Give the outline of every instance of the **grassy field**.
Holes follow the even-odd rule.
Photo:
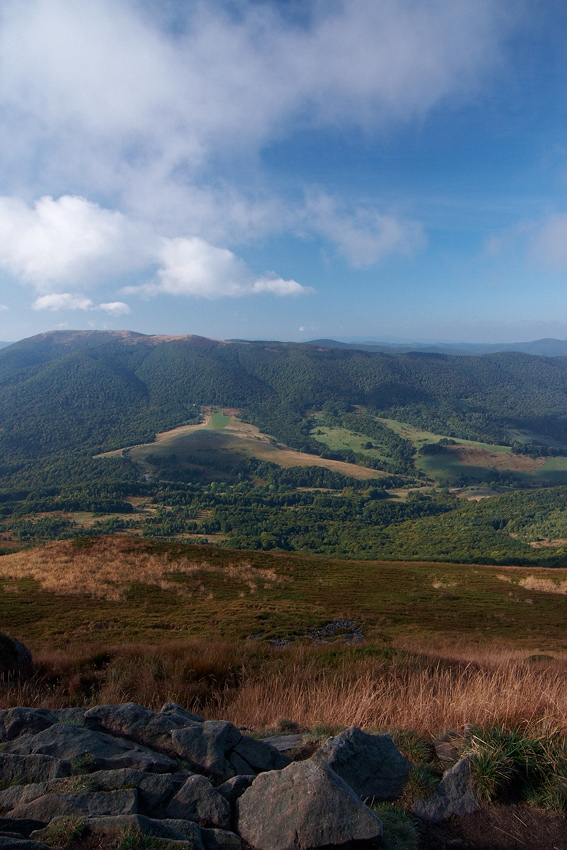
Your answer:
[[[0,619],[1,627],[30,646],[36,659],[35,680],[0,690],[0,705],[136,701],[156,707],[167,700],[176,700],[206,714],[255,727],[286,726],[282,718],[307,726],[359,725],[368,728],[402,727],[432,734],[443,728],[490,722],[567,725],[567,695],[564,684],[567,661],[567,571],[418,563],[362,563],[216,549],[114,537],[60,542],[0,558]]]
[[[0,558],[0,623],[7,623],[35,648],[47,641],[53,646],[67,646],[71,641],[97,642],[103,633],[118,641],[170,640],[172,632],[187,637],[203,636],[241,640],[257,634],[263,639],[310,640],[310,629],[320,629],[329,620],[351,620],[363,629],[366,640],[381,646],[399,639],[452,639],[481,643],[494,641],[539,652],[561,652],[567,649],[567,595],[564,591],[567,569],[552,570],[423,563],[343,561],[297,555],[237,551],[116,536],[60,541]]]
[[[124,453],[147,475],[155,475],[155,468],[147,459],[154,457],[168,458],[175,454],[175,463],[181,469],[198,471],[205,480],[231,480],[231,467],[236,466],[243,457],[252,457],[271,462],[283,468],[298,466],[318,466],[363,480],[380,478],[384,473],[349,463],[326,459],[293,450],[277,442],[269,435],[263,433],[256,427],[237,418],[237,410],[211,408],[207,410],[203,421],[200,425],[184,426],[157,435],[155,442],[100,455],[108,457]]]

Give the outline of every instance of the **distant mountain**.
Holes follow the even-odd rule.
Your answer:
[[[325,339],[312,340],[307,343],[318,347],[341,348],[373,352],[392,353],[406,353],[412,351],[417,351],[449,354],[463,356],[473,356],[509,351],[550,357],[561,356],[567,356],[567,340],[561,340],[549,338],[529,342],[488,344],[484,343],[443,343],[435,344],[413,343],[388,343],[368,341],[356,342],[348,342]]]
[[[55,331],[20,341],[0,350],[0,487],[39,479],[44,483],[89,479],[105,473],[92,456],[98,452],[152,440],[156,432],[195,420],[201,405],[215,405],[238,408],[263,431],[302,451],[321,452],[321,446],[312,436],[312,412],[325,408],[345,411],[356,406],[442,434],[490,442],[506,442],[518,430],[558,444],[567,443],[567,356],[538,356],[509,350],[480,356],[458,356],[429,348],[399,353],[373,351],[329,342],[301,343],[214,340],[196,336],[145,335],[128,331]],[[117,459],[113,473],[127,474],[126,466]],[[104,468],[111,475],[111,461]]]
[[[0,341],[0,349],[8,346],[12,344],[14,344],[9,342],[4,342]]]

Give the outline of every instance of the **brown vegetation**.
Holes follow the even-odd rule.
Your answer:
[[[476,662],[394,649],[374,650],[366,647],[293,645],[280,650],[267,645],[193,640],[161,646],[125,646],[81,652],[79,648],[62,653],[40,652],[35,661],[35,677],[23,683],[6,683],[0,691],[0,707],[21,704],[59,707],[71,704],[119,703],[132,700],[156,709],[167,701],[176,701],[209,718],[221,718],[255,729],[283,728],[291,721],[305,728],[358,726],[368,729],[406,729],[430,737],[448,728],[461,733],[466,725],[522,727],[531,732],[554,729],[567,732],[567,692],[565,688],[566,660],[547,657],[508,658],[486,652]],[[473,657],[475,649],[462,647],[461,652]]]

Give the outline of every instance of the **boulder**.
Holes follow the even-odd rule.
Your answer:
[[[124,737],[141,744],[171,754],[175,754],[175,749],[172,745],[171,734],[173,730],[199,725],[203,721],[192,718],[196,717],[178,706],[170,710],[157,713],[135,703],[128,703],[121,705],[103,705],[92,708],[85,712],[85,723],[89,728],[110,733],[116,736]]]
[[[242,845],[239,837],[234,832],[217,829],[201,829],[201,836],[205,850],[241,850]]]
[[[31,833],[35,830],[39,829],[44,826],[43,822],[27,819],[18,819],[6,817],[7,818],[0,818],[0,834],[7,834],[7,833],[24,838],[29,838]]]
[[[28,839],[18,838],[0,835],[0,850],[49,850],[48,845],[44,842]]]
[[[195,824],[189,824],[187,828],[187,835],[193,835],[192,839],[185,837],[184,833],[164,821],[152,819],[138,814],[120,815],[84,818],[84,823],[87,830],[96,835],[102,835],[117,836],[125,832],[132,832],[177,841],[192,841],[191,850],[204,850],[201,838],[201,829]],[[46,836],[46,830],[40,830],[31,834],[32,838],[40,839]],[[51,823],[56,825],[59,819],[55,817]]]
[[[217,793],[223,796],[233,806],[237,800],[252,783],[256,779],[256,774],[250,775],[238,775],[229,779],[216,788]]]
[[[382,824],[373,812],[361,801],[350,787],[323,762],[310,760],[292,764],[280,771],[261,773],[237,801],[237,815],[238,831],[243,840],[255,850],[311,850],[351,844],[354,848],[360,842],[374,841],[382,835]]]
[[[480,807],[471,772],[471,764],[472,756],[466,756],[460,760],[451,768],[445,772],[441,781],[434,794],[429,799],[418,801],[412,808],[413,813],[424,820],[435,823],[440,822],[452,815],[460,816],[474,812]]]
[[[236,772],[246,774],[282,769],[289,765],[292,761],[289,757],[266,742],[242,735],[239,742],[235,745],[228,757]],[[239,761],[234,760],[236,755],[240,757]],[[243,765],[240,760],[244,761]]]
[[[94,817],[108,815],[137,814],[138,800],[136,789],[125,789],[111,792],[96,792],[77,794],[47,794],[27,803],[22,803],[14,808],[11,813],[11,817],[32,819],[47,822],[58,816],[69,815],[84,817]]]
[[[391,800],[400,796],[406,784],[411,764],[397,749],[390,735],[370,735],[352,726],[335,737],[329,738],[312,758],[319,763],[325,763],[347,783],[362,800]]]
[[[194,775],[189,777],[168,803],[163,812],[165,818],[179,818],[196,822],[201,826],[230,829],[231,821],[231,806],[227,799],[215,790],[207,778],[201,775]]]
[[[4,784],[20,784],[39,783],[71,775],[71,761],[58,759],[43,754],[23,755],[0,753],[0,781]]]
[[[306,738],[303,734],[289,734],[287,735],[281,735],[260,739],[263,742],[268,744],[281,752],[287,752],[301,748],[305,742]]]
[[[198,722],[204,722],[204,718],[189,711],[176,703],[170,702],[167,703],[161,708],[160,713],[170,716],[173,716],[180,720],[185,720],[191,723]]]
[[[178,769],[177,763],[165,755],[159,754],[124,739],[118,739],[106,734],[68,724],[56,724],[36,734],[27,734],[5,744],[5,751],[19,755],[42,754],[71,761],[74,772],[91,772],[97,769],[113,769],[131,767],[158,773],[172,772]]]
[[[206,721],[189,727],[174,730],[171,734],[172,742],[177,755],[188,762],[192,770],[209,776],[218,782],[223,782],[236,774],[235,768],[230,764],[227,755],[239,742],[242,736],[238,729],[230,723],[221,721]]]
[[[0,678],[5,680],[26,672],[30,669],[32,662],[32,658],[31,653],[27,647],[18,640],[10,637],[4,633],[0,633]]]
[[[54,721],[52,716],[52,712],[48,709],[35,709],[20,707],[16,707],[0,711],[0,741],[7,741],[13,740],[22,734],[33,734],[46,729],[53,725]]]

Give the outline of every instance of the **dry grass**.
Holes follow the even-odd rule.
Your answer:
[[[62,706],[70,704],[117,703],[132,700],[157,709],[166,701],[176,701],[211,718],[226,719],[243,726],[264,729],[278,727],[283,717],[307,728],[356,725],[368,729],[408,729],[430,737],[445,729],[462,730],[464,725],[522,727],[531,732],[551,728],[567,733],[567,690],[565,686],[566,661],[557,658],[545,661],[500,659],[496,653],[489,659],[464,662],[397,650],[371,650],[367,648],[294,646],[279,651],[267,645],[233,644],[193,640],[159,648],[148,646],[123,647],[86,655],[52,654],[37,657],[35,679],[23,684],[5,685],[0,697],[0,707],[19,704]]]
[[[250,592],[254,592],[260,582],[265,586],[283,581],[272,569],[255,568],[245,563],[215,563],[198,558],[180,557],[172,561],[167,552],[146,551],[142,548],[134,548],[130,540],[115,537],[97,541],[97,545],[82,551],[77,549],[72,541],[58,542],[22,552],[4,556],[0,560],[0,577],[11,580],[33,579],[43,590],[54,593],[87,596],[114,601],[123,600],[128,586],[135,582],[187,595],[191,594],[191,586],[175,580],[178,576],[197,578],[206,574],[216,574],[241,584]]]

